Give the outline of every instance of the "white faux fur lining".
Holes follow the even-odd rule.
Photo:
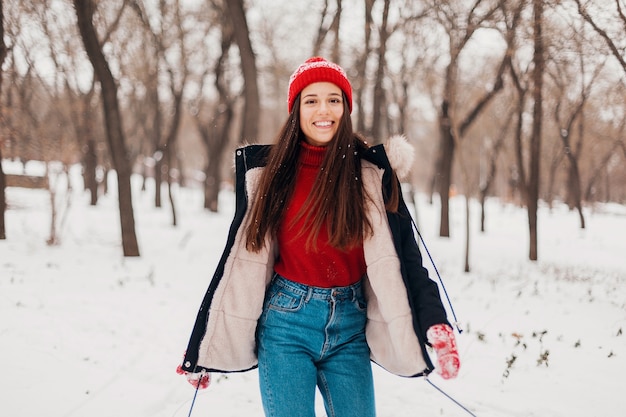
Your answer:
[[[387,221],[385,205],[381,191],[381,186],[383,171],[368,163],[364,163],[362,174],[366,192],[370,197],[367,204],[368,216],[372,224],[373,235],[364,241],[364,253],[367,266],[367,278],[365,282],[366,294],[368,302],[368,322],[366,326],[366,335],[372,360],[394,374],[405,376],[412,376],[424,371],[427,367],[423,357],[421,347],[413,327],[412,314],[408,301],[407,291],[401,273],[400,261],[395,250],[392,234]]]
[[[363,161],[362,177],[369,197],[367,210],[374,230],[373,236],[364,242],[364,251],[367,267],[367,277],[364,284],[368,303],[368,321],[366,327],[366,335],[373,361],[396,375],[411,376],[423,372],[426,368],[419,341],[413,328],[411,311],[408,302],[407,291],[402,279],[399,260],[394,248],[393,239],[387,221],[381,189],[382,171],[370,163]],[[269,241],[264,250],[257,253],[246,251],[242,235],[249,222],[247,212],[225,265],[224,274],[216,290],[211,304],[206,331],[199,348],[198,366],[225,371],[242,371],[256,366],[255,335],[257,321],[261,314],[265,291],[272,277],[275,254]],[[249,202],[254,199],[261,168],[255,168],[246,173]]]
[[[205,334],[200,345],[198,363],[202,367],[227,371],[237,371],[249,369],[256,365],[257,361],[255,353],[255,333],[258,319],[262,311],[265,290],[272,277],[274,255],[272,251],[273,245],[267,244],[257,253],[246,250],[243,234],[249,223],[249,212],[246,212],[241,226],[237,232],[233,246],[225,264],[224,273],[213,297]],[[257,184],[263,168],[253,168],[246,173],[246,189],[249,200],[253,201],[256,196]]]
[[[387,156],[392,167],[400,180],[406,179],[414,161],[415,151],[413,147],[403,135],[395,135],[390,137],[384,146]]]

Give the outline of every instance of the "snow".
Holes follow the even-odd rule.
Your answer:
[[[187,417],[195,390],[176,372],[200,302],[222,250],[233,211],[232,193],[226,190],[220,195],[221,213],[203,211],[201,191],[194,189],[175,189],[179,225],[172,228],[170,207],[153,208],[153,191],[141,192],[136,177],[134,183],[135,218],[141,258],[123,258],[114,181],[110,176],[112,192],[91,208],[87,193],[82,191],[78,167],[71,167],[72,190],[67,194],[63,175],[55,181],[60,222],[58,246],[46,245],[50,230],[50,196],[47,191],[8,188],[7,239],[0,242],[0,415],[15,417],[142,417]],[[608,204],[585,208],[587,229],[580,229],[578,215],[561,206],[539,208],[539,262],[528,262],[528,238],[526,210],[497,200],[488,200],[486,234],[477,231],[479,209],[472,204],[471,273],[463,273],[464,201],[454,197],[451,207],[451,238],[438,238],[438,207],[421,197],[418,205],[420,229],[444,281],[463,332],[457,336],[462,362],[459,378],[446,382],[435,374],[428,379],[479,417],[534,416],[620,416],[626,408],[622,379],[626,368],[626,260],[626,207]],[[396,377],[374,365],[378,416],[466,416],[470,415],[423,380]],[[212,385],[197,395],[192,416],[263,416],[255,371],[240,374],[214,375]],[[318,396],[318,416],[325,415]],[[5,161],[5,170],[11,171],[11,162]],[[435,274],[424,253],[426,266]]]

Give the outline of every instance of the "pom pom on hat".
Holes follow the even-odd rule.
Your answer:
[[[330,82],[338,86],[346,94],[350,112],[352,111],[352,88],[345,72],[340,66],[321,57],[312,57],[307,60],[297,68],[295,72],[290,77],[288,93],[288,111],[291,112],[295,100],[298,95],[304,88],[313,83],[320,82]]]

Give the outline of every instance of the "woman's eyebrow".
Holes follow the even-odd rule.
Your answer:
[[[311,98],[318,98],[321,96],[317,93],[308,93],[304,95],[303,94],[302,99]],[[333,92],[334,93],[330,93],[326,96],[331,97],[342,97],[342,94]]]

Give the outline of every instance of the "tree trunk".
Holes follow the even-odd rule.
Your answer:
[[[579,215],[581,229],[585,229],[585,220],[582,205],[582,184],[579,166],[579,158],[581,154],[584,134],[584,104],[586,100],[586,96],[584,94],[582,100],[580,107],[580,120],[578,126],[578,134],[579,138],[575,153],[569,148],[569,152],[565,151],[570,163],[569,176],[568,199],[578,211]],[[569,129],[568,131],[568,136],[571,134]]]
[[[540,170],[540,160],[542,125],[543,112],[542,108],[543,94],[543,78],[545,61],[542,29],[543,11],[544,7],[543,0],[533,0],[533,29],[534,47],[533,62],[534,66],[533,73],[533,96],[534,102],[533,114],[532,135],[530,139],[530,163],[528,187],[527,202],[529,233],[529,259],[533,261],[538,260],[538,208],[539,192]]]
[[[390,0],[384,0],[382,23],[379,32],[379,41],[377,58],[378,62],[375,80],[373,100],[371,135],[375,142],[381,142],[383,137],[382,124],[383,120],[386,119],[386,102],[385,91],[382,84],[384,79],[386,58],[386,45],[389,35],[387,25],[390,4]]]
[[[559,167],[563,159],[563,153],[559,152],[551,161],[549,168],[548,174],[546,198],[550,211],[551,211],[553,207],[554,195],[554,186],[556,179],[556,175]]]
[[[419,204],[418,193],[415,186],[411,183],[409,183],[410,189],[410,193],[413,204],[414,217],[414,221],[415,225],[419,231],[419,228]],[[422,243],[418,241],[418,244]]]
[[[440,237],[450,237],[449,222],[449,191],[452,184],[452,173],[456,143],[461,140],[472,125],[489,104],[503,88],[503,76],[511,61],[510,49],[513,41],[511,36],[507,50],[504,55],[497,72],[493,87],[482,96],[468,113],[466,117],[457,124],[458,129],[455,128],[453,111],[451,107],[456,99],[456,88],[458,68],[457,66],[458,54],[451,54],[451,62],[448,66],[446,73],[446,86],[439,121],[441,138],[439,159],[437,163],[437,180],[441,202]]]
[[[464,272],[468,273],[470,270],[469,258],[470,250],[470,202],[469,198],[466,193],[465,198],[465,212],[466,222],[465,227],[466,231],[465,238],[465,247]]]
[[[480,204],[481,206],[480,231],[485,233],[485,220],[486,216],[485,209],[485,202],[496,176],[497,170],[497,160],[507,135],[514,113],[514,109],[508,113],[506,121],[500,130],[499,135],[493,147],[488,160],[489,165],[484,179],[480,185]]]
[[[241,63],[244,81],[244,94],[245,102],[243,118],[243,123],[241,135],[241,142],[249,141],[252,142],[258,139],[258,130],[260,114],[260,102],[258,89],[257,76],[256,59],[252,46],[244,8],[243,0],[230,0],[225,2],[227,11],[230,17],[234,31],[235,39],[240,52]]]
[[[172,121],[166,142],[165,151],[166,156],[168,193],[172,214],[172,225],[176,227],[177,223],[176,207],[172,190],[172,178],[171,174],[176,147],[176,141],[182,115],[182,97],[183,93],[182,90],[178,92],[172,91],[174,98],[174,113],[172,119]],[[179,175],[182,175],[182,168],[179,172]]]
[[[6,178],[2,166],[2,147],[0,142],[0,240],[5,240],[6,238],[5,220],[6,202]],[[2,68],[7,52],[6,46],[4,42],[4,23],[3,4],[3,0],[0,0],[0,94],[2,90]],[[4,112],[0,102],[0,117],[2,117]]]
[[[77,94],[76,99],[76,105],[71,108],[75,109],[78,106],[79,111],[72,111],[72,117],[75,130],[79,143],[82,143],[82,156],[84,189],[89,191],[90,195],[90,206],[96,206],[98,199],[98,193],[97,170],[98,161],[97,154],[97,144],[93,132],[94,116],[92,113],[92,99],[95,93],[95,81],[87,94]]]
[[[206,177],[204,187],[204,208],[212,212],[218,212],[218,200],[220,188],[222,167],[224,150],[229,141],[228,134],[232,124],[233,116],[232,104],[227,100],[222,102],[224,105],[224,111],[220,114],[217,110],[213,119],[216,124],[202,125],[197,121],[198,131],[207,151],[208,161],[205,170]],[[217,129],[213,128],[217,125]]]
[[[568,190],[569,198],[568,198],[573,206],[579,212],[580,226],[581,229],[585,229],[585,221],[582,206],[582,189],[579,170],[578,166],[578,162],[572,155],[568,154],[568,159],[570,163],[568,179]]]
[[[175,202],[172,189],[172,177],[170,172],[172,165],[172,152],[171,153],[168,148],[167,158],[168,174],[167,178],[168,190],[168,196],[170,204],[172,215],[172,226],[177,226],[177,214]]]
[[[440,229],[439,233],[440,237],[450,237],[449,222],[449,192],[452,180],[452,170],[455,146],[455,141],[452,124],[448,100],[442,102],[439,124],[440,130],[440,148],[436,168],[436,185],[440,198]]]
[[[526,203],[527,199],[528,189],[526,170],[524,163],[523,150],[523,134],[524,118],[526,102],[526,96],[528,92],[527,87],[521,85],[520,79],[511,65],[510,72],[518,94],[515,110],[516,116],[516,121],[514,137],[514,142],[515,158],[518,174],[517,176],[516,187],[520,194],[520,200]],[[511,196],[513,196],[515,190],[511,190]]]
[[[57,219],[58,215],[57,204],[57,184],[59,180],[60,173],[50,173],[49,169],[47,168],[49,178],[55,178],[50,181],[49,186],[49,193],[51,213],[50,224],[50,234],[48,239],[46,243],[51,246],[57,245],[59,243],[59,239],[57,233]]]
[[[86,149],[83,156],[84,172],[83,176],[84,178],[85,187],[90,193],[90,206],[96,206],[98,198],[98,186],[96,174],[97,164],[96,143],[93,138],[87,138],[86,143]]]
[[[219,178],[219,174],[215,168],[219,165],[216,163],[211,163],[206,166],[205,170],[204,193],[204,203],[203,207],[211,212],[218,213],[219,205],[219,185],[217,182],[217,178]]]
[[[585,200],[590,202],[593,201],[598,201],[595,191],[596,187],[601,187],[597,184],[603,175],[608,176],[607,172],[607,167],[609,162],[614,156],[616,151],[618,151],[620,146],[624,146],[620,139],[616,139],[608,151],[596,166],[592,170],[585,194]],[[606,201],[608,201],[608,197],[606,197]]]
[[[485,207],[486,199],[486,195],[487,193],[482,191],[481,189],[480,198],[480,205],[481,209],[480,218],[480,232],[483,233],[485,232],[486,209]]]
[[[74,0],[74,6],[76,11],[78,27],[88,56],[93,66],[94,73],[100,84],[103,103],[107,140],[112,161],[117,174],[118,184],[118,195],[123,253],[127,257],[140,255],[135,230],[134,214],[132,204],[132,194],[130,177],[131,171],[130,163],[125,143],[119,104],[117,100],[117,87],[105,57],[101,49],[92,20],[95,9],[95,3],[91,0]]]
[[[6,192],[5,194],[6,186],[6,177],[2,167],[2,148],[0,145],[0,240],[5,240],[6,238],[5,216],[6,206]]]
[[[364,0],[364,6],[365,10],[364,17],[364,45],[362,53],[357,59],[356,63],[354,65],[357,71],[357,76],[353,82],[353,109],[358,108],[358,116],[356,130],[360,132],[367,132],[365,115],[363,109],[363,101],[364,89],[367,77],[367,62],[370,50],[372,27],[374,26],[372,12],[373,7],[375,0]]]
[[[162,131],[162,116],[160,102],[160,98],[158,90],[158,82],[155,81],[154,90],[150,95],[151,103],[154,109],[154,117],[152,129],[154,152],[153,156],[154,164],[154,169],[155,199],[154,203],[156,208],[162,208],[162,199],[161,192],[163,179],[164,163],[164,156],[165,151],[161,143]],[[157,62],[160,60],[156,57]],[[158,48],[156,44],[154,48]]]

